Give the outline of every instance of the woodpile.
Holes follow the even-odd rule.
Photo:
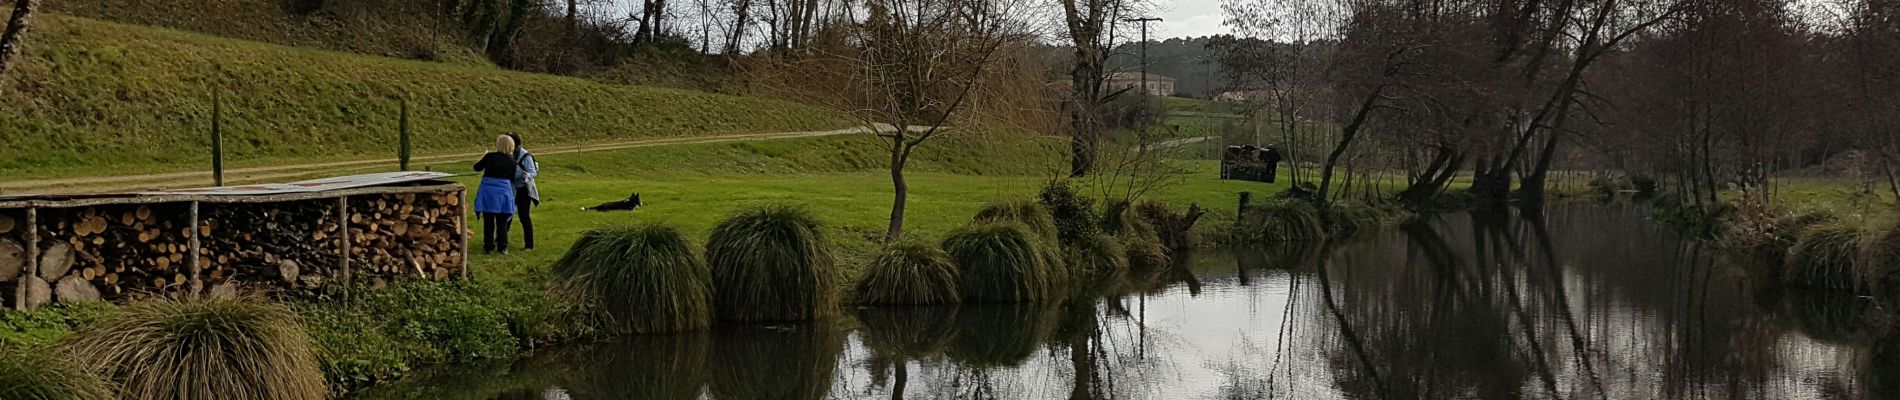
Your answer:
[[[377,287],[393,279],[412,278],[439,280],[466,277],[466,232],[462,187],[446,185],[422,190],[357,193],[342,197],[307,196],[267,202],[166,202],[139,204],[82,203],[63,207],[34,207],[32,211],[0,208],[0,284],[0,296],[9,308],[31,308],[50,301],[110,300],[123,301],[152,296],[193,295],[232,295],[243,289],[274,288],[281,294],[335,293],[349,282]]]
[[[462,197],[456,193],[400,193],[371,196],[358,196],[349,198],[348,234],[353,273],[360,279],[377,284],[384,280],[407,276],[438,280],[462,276],[465,231],[460,223]]]
[[[41,209],[38,220],[38,272],[32,276],[49,284],[55,301],[98,300],[123,300],[140,296],[190,290],[191,271],[187,264],[190,232],[187,205],[173,204],[100,206],[68,209]],[[39,284],[29,283],[30,288]]]
[[[201,263],[205,282],[213,288],[222,288],[246,282],[269,283],[294,290],[309,292],[324,289],[327,283],[341,279],[340,261],[337,241],[325,238],[337,236],[339,229],[335,223],[336,201],[324,199],[264,204],[202,204],[200,230],[202,244]],[[283,266],[292,266],[287,272]]]

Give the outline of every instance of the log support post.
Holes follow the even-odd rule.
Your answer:
[[[16,310],[28,311],[28,296],[29,278],[37,276],[39,252],[37,221],[37,208],[28,207],[25,212],[25,266],[23,274],[16,278],[18,284],[15,299]]]
[[[343,298],[346,303],[350,298],[351,268],[350,262],[352,251],[350,233],[350,222],[348,202],[348,196],[339,196],[337,200],[338,235],[339,245],[339,270],[341,275]]]
[[[188,227],[188,252],[186,258],[188,265],[188,270],[191,276],[187,288],[189,297],[197,297],[203,294],[205,286],[202,276],[203,265],[200,258],[202,249],[201,237],[202,223],[200,217],[200,202],[194,201],[189,204]]]
[[[472,235],[468,229],[467,218],[470,201],[467,197],[467,189],[459,189],[456,195],[462,198],[454,208],[456,225],[455,234],[460,237],[459,257],[460,261],[460,277],[465,280],[470,279],[469,254],[469,239]]]

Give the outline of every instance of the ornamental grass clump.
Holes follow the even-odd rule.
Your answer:
[[[959,292],[964,302],[1031,302],[1058,298],[1061,272],[1049,266],[1043,255],[1042,242],[1020,223],[983,223],[960,228],[947,235],[942,246],[960,271]]]
[[[1788,253],[1781,276],[1784,282],[1795,285],[1848,290],[1872,290],[1900,269],[1900,228],[1893,217],[1846,218],[1814,224],[1805,229]]]
[[[318,361],[317,348],[292,311],[271,301],[242,298],[183,301],[157,300],[134,304],[78,334],[66,345],[77,358],[97,368],[95,372],[119,385],[119,398],[142,400],[210,399],[310,400],[327,399],[330,394]]]
[[[817,219],[803,208],[779,205],[751,209],[729,217],[715,227],[707,243],[706,260],[712,271],[715,315],[718,320],[740,322],[773,322],[804,321],[831,317],[839,312],[835,262]]]
[[[1019,200],[993,203],[988,205],[977,213],[973,222],[977,223],[992,222],[1016,222],[1024,224],[1030,231],[1048,240],[1056,240],[1058,234],[1056,221],[1048,209],[1041,204],[1033,201]]]
[[[1092,279],[1110,278],[1120,276],[1128,271],[1130,264],[1127,254],[1122,242],[1113,237],[1099,233],[1081,238],[1065,249],[1069,267],[1069,275],[1076,277],[1084,277]]]
[[[0,399],[71,400],[114,400],[112,384],[81,368],[69,360],[51,356],[40,351],[13,349],[0,349]]]
[[[635,225],[593,229],[583,234],[553,268],[562,292],[584,304],[597,308],[604,320],[603,329],[615,333],[647,334],[698,330],[710,327],[712,320],[712,274],[682,233],[674,227],[655,225]]]
[[[900,240],[886,246],[871,263],[856,287],[859,303],[887,305],[923,305],[956,303],[960,301],[957,291],[959,272],[942,250],[924,243],[912,240]]]
[[[1307,241],[1325,239],[1327,220],[1321,211],[1308,202],[1295,199],[1274,199],[1250,206],[1242,213],[1237,233],[1242,241],[1270,243],[1275,242]]]

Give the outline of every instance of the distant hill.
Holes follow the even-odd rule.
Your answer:
[[[641,86],[605,84],[583,79],[509,71],[483,65],[415,61],[292,47],[47,13],[37,19],[20,62],[0,82],[0,143],[0,175],[17,178],[40,178],[103,171],[163,172],[207,166],[213,97],[221,97],[227,165],[242,167],[292,160],[386,157],[395,154],[400,98],[407,96],[418,152],[479,150],[492,145],[494,135],[513,130],[532,138],[529,145],[725,133],[836,129],[851,123],[829,110],[787,101]]]

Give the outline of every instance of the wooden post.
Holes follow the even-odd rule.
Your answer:
[[[410,163],[412,152],[411,132],[409,118],[409,108],[407,104],[406,97],[400,97],[399,138],[399,150],[400,170],[407,171],[410,169]]]
[[[190,283],[187,287],[189,297],[197,297],[204,293],[205,284],[202,279],[201,250],[201,237],[200,202],[192,201],[189,207],[189,220],[188,229],[189,251],[186,257],[188,264],[188,270],[191,274]]]
[[[221,91],[214,89],[214,104],[211,128],[212,154],[212,163],[214,186],[224,187],[223,170],[223,155],[221,125]]]
[[[37,227],[37,208],[27,208],[25,220],[25,235],[26,267],[23,275],[18,279],[19,283],[16,295],[16,308],[25,311],[30,309],[27,305],[27,292],[29,278],[37,276],[38,270],[39,248],[38,250],[39,235]]]
[[[1245,211],[1250,204],[1252,199],[1252,193],[1243,191],[1239,193],[1238,207],[1236,217],[1236,221],[1238,221],[1240,216],[1243,215]]]
[[[338,236],[340,253],[340,269],[342,277],[343,297],[346,302],[349,300],[351,275],[351,245],[349,219],[348,196],[341,196],[337,198],[339,232]]]
[[[466,220],[469,201],[467,197],[467,189],[458,189],[456,195],[463,199],[457,203],[455,208],[456,216],[456,233],[460,238],[459,258],[461,259],[460,266],[460,277],[465,280],[470,279],[469,256],[469,233]]]

